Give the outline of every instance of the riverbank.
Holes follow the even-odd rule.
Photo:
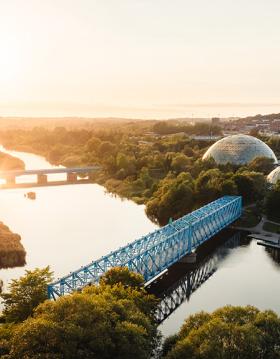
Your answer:
[[[0,152],[0,171],[19,170],[23,170],[25,169],[25,165],[23,161],[18,158],[6,153],[2,152]]]
[[[21,237],[17,234],[12,232],[4,223],[0,222],[0,269],[7,268],[11,268],[24,266],[26,263],[26,253],[24,248],[21,242]]]

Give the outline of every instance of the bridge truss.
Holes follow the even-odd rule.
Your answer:
[[[53,299],[82,288],[87,285],[97,283],[102,275],[111,268],[115,267],[124,266],[143,275],[146,282],[152,279],[186,255],[191,253],[200,245],[240,217],[242,208],[242,200],[240,196],[225,196],[213,202],[212,202],[149,234],[87,265],[82,267],[48,286],[48,296]]]
[[[192,293],[194,292],[204,283],[217,271],[219,264],[228,254],[228,249],[232,249],[238,247],[240,244],[240,232],[234,233],[234,235],[218,248],[216,249],[214,253],[208,256],[195,268],[188,272],[163,292],[160,296],[161,298],[155,313],[155,317],[158,324],[160,324],[167,318],[184,302],[189,299]]]

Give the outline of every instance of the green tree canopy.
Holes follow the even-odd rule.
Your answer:
[[[266,311],[262,312],[253,306],[239,307],[226,306],[210,314],[202,312],[191,316],[187,319],[178,334],[166,340],[166,343],[163,348],[163,357],[166,359],[183,359],[187,358],[196,359],[273,359],[280,358],[280,348],[279,344],[280,326],[280,319],[273,311]]]
[[[260,172],[267,175],[268,174],[273,170],[274,166],[275,166],[274,161],[272,158],[262,157],[257,157],[250,163],[248,167],[250,171]]]
[[[189,173],[182,173],[175,178],[166,178],[159,183],[158,189],[151,200],[147,202],[146,207],[146,212],[149,218],[155,222],[159,223],[161,225],[167,224],[170,219],[176,219],[182,216],[191,211],[194,202],[193,193],[194,189],[193,180]]]
[[[142,287],[144,284],[144,280],[143,276],[135,272],[129,271],[130,270],[126,267],[114,267],[116,268],[109,269],[100,279],[100,284],[103,285],[108,285],[112,286],[120,283],[125,286],[136,287]]]
[[[272,218],[280,218],[280,181],[276,181],[278,182],[268,191],[265,202],[265,207],[267,215]]]
[[[60,298],[56,301],[47,301],[38,307],[34,315],[15,327],[9,346],[9,359],[20,359],[24,358],[33,359],[41,358],[86,359],[96,358],[109,359],[113,358],[118,359],[148,359],[157,345],[159,337],[153,317],[154,309],[157,302],[153,296],[147,294],[143,288],[137,288],[127,287],[120,283],[113,285],[108,285],[103,282],[102,286],[90,286],[79,292]],[[107,277],[112,277],[113,269]],[[121,272],[117,270],[118,275]]]
[[[9,285],[7,293],[1,293],[0,296],[3,300],[4,308],[2,314],[3,319],[7,322],[13,322],[15,323],[20,322],[33,315],[35,308],[47,299],[47,285],[53,280],[53,275],[49,267],[41,269],[36,269],[32,271],[28,270],[25,271],[25,275],[17,279],[13,279]]]

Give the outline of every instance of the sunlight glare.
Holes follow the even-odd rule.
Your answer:
[[[10,35],[11,36],[0,36],[0,76],[1,86],[15,85],[17,81],[18,81],[22,74],[24,62],[23,50],[21,45],[17,39]]]

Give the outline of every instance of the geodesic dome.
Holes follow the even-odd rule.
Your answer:
[[[274,170],[269,173],[267,177],[267,181],[272,184],[276,184],[277,181],[280,180],[280,167],[276,167]]]
[[[278,162],[276,157],[274,153],[271,148],[262,141],[252,136],[240,134],[226,137],[218,141],[211,146],[206,152],[202,158],[205,159],[213,158],[217,164],[225,164],[230,163],[236,165],[242,165],[250,163],[253,160],[258,157],[264,157],[271,158],[275,164]]]

